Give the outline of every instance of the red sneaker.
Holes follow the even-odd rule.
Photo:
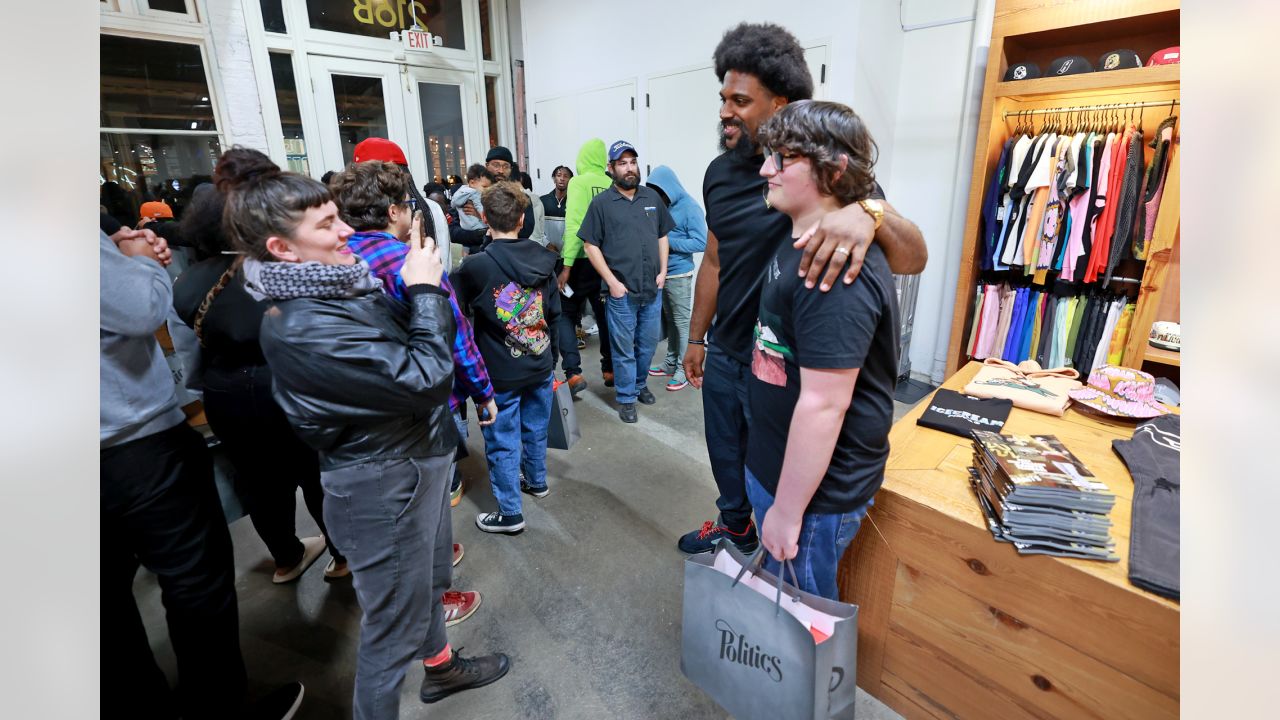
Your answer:
[[[464,621],[472,615],[481,604],[481,595],[476,591],[446,591],[441,599],[445,613],[446,627],[451,627]]]
[[[452,566],[456,567],[462,560],[464,552],[464,548],[462,544],[458,543],[454,543],[452,547]]]

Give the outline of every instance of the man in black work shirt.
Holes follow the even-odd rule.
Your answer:
[[[727,31],[714,53],[715,71],[722,84],[720,113],[722,154],[709,165],[703,184],[708,223],[707,246],[695,285],[695,298],[684,365],[690,383],[703,391],[704,423],[711,468],[720,493],[717,503],[720,516],[681,537],[677,546],[686,553],[710,552],[725,537],[746,553],[754,551],[758,541],[744,480],[750,421],[746,395],[750,373],[752,333],[759,309],[763,270],[778,248],[760,239],[788,237],[791,221],[764,202],[765,180],[760,176],[765,154],[756,139],[758,129],[788,102],[812,98],[813,82],[800,45],[791,33],[776,24],[741,24]],[[872,240],[881,247],[893,273],[916,274],[923,270],[928,252],[918,228],[888,205],[878,187],[871,198],[829,213],[797,242],[804,247],[798,271],[806,274],[806,287],[825,293],[840,279],[846,284],[854,282]]]
[[[615,183],[591,201],[578,233],[590,261],[608,288],[607,313],[619,414],[623,422],[637,422],[635,401],[653,405],[656,399],[646,386],[648,362],[654,352],[660,331],[662,299],[668,252],[667,234],[676,224],[655,190],[640,185],[637,153],[632,145],[620,139],[609,148],[609,169]]]

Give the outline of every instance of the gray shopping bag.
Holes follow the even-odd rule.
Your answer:
[[[856,631],[857,607],[806,593],[787,585],[758,567],[765,557],[763,547],[748,561],[729,543],[720,543],[715,553],[692,556],[686,560],[683,608],[681,668],[685,675],[738,720],[827,719],[852,720],[855,709]],[[833,624],[831,636],[820,643],[792,612],[806,609],[829,616]],[[741,570],[736,577],[716,568],[716,557],[729,552]],[[776,598],[761,593],[761,582],[775,590]],[[801,603],[804,608],[787,608],[787,603]],[[743,582],[744,574],[755,577],[755,581]]]
[[[567,450],[571,448],[580,437],[580,433],[570,389],[567,383],[555,382],[552,410],[548,430],[548,448]]]

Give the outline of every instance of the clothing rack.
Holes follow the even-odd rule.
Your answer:
[[[1002,118],[1006,120],[1011,117],[1024,117],[1028,116],[1074,112],[1120,110],[1168,107],[1172,113],[1173,108],[1181,104],[1179,99],[1165,101],[1150,101],[1109,104],[1098,104],[1094,105],[1045,108],[1019,111],[1005,111]]]

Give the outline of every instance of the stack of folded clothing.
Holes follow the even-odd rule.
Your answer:
[[[1108,514],[1116,497],[1053,435],[1007,436],[987,431],[974,431],[974,461],[970,471],[970,483],[995,540],[1012,543],[1020,554],[1038,554],[1117,562]]]

